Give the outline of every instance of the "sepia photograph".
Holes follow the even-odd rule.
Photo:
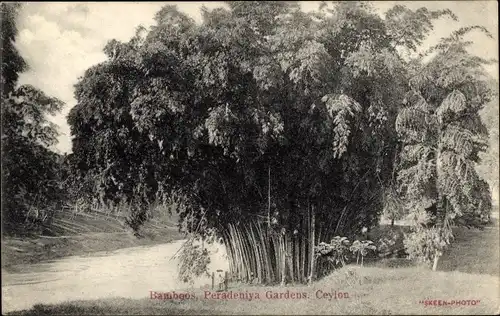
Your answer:
[[[1,2],[1,251],[2,315],[496,315],[500,314],[499,111],[498,1],[398,1],[12,2]]]

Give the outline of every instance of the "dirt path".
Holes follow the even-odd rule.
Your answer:
[[[2,269],[2,314],[11,311],[27,309],[38,303],[57,303],[70,300],[84,300],[113,297],[142,298],[149,296],[149,291],[169,291],[188,287],[177,279],[177,260],[171,258],[182,245],[182,240],[171,243],[147,247],[137,247],[118,250],[110,254],[101,253],[91,257],[69,257],[48,263],[34,264],[17,267],[22,273],[8,273]],[[212,249],[211,270],[218,269],[227,269],[223,246],[217,246]],[[209,278],[203,278],[194,283],[197,287],[210,283]]]

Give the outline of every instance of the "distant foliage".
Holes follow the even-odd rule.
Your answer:
[[[58,134],[56,126],[48,120],[47,116],[56,114],[62,109],[63,104],[60,100],[47,96],[41,91],[30,85],[17,86],[17,81],[20,73],[27,69],[27,65],[15,47],[14,43],[17,32],[15,21],[19,4],[11,3],[1,3],[2,15],[2,101],[2,168],[3,196],[2,214],[3,226],[7,234],[23,234],[35,232],[40,232],[43,225],[49,222],[55,210],[59,208],[65,196],[61,181],[63,157],[49,149],[56,144]]]
[[[418,212],[413,212],[411,220],[413,229],[408,235],[407,233],[403,242],[409,259],[414,259],[418,262],[429,264],[437,257],[441,256],[446,248],[453,239],[451,227],[444,227],[428,225],[431,221],[431,216],[426,212],[422,210]],[[446,223],[446,225],[450,225],[450,223]]]

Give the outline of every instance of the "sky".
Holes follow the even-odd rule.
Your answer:
[[[71,151],[71,140],[69,127],[65,119],[69,111],[77,102],[73,97],[74,85],[89,67],[105,60],[105,56],[102,50],[108,40],[114,39],[126,41],[132,37],[138,25],[151,26],[154,15],[164,4],[176,4],[180,10],[189,15],[197,21],[201,20],[200,8],[203,4],[210,9],[224,4],[215,2],[86,2],[33,2],[24,4],[18,19],[19,34],[15,44],[30,67],[29,71],[21,74],[19,84],[30,84],[63,101],[66,105],[63,111],[50,119],[59,126],[60,135],[58,144],[54,149],[62,153]],[[493,34],[494,39],[489,39],[480,33],[472,34],[470,38],[476,42],[475,48],[471,51],[481,57],[498,59],[498,5],[496,1],[376,1],[373,6],[382,14],[396,3],[403,4],[412,9],[424,6],[430,9],[451,9],[459,18],[458,22],[444,18],[436,22],[434,31],[424,43],[422,48],[429,47],[458,28],[469,25],[483,25]],[[302,2],[303,11],[315,10],[320,3],[319,2]],[[486,69],[498,80],[498,63]]]

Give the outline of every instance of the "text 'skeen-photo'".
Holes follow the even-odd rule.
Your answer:
[[[12,2],[1,2],[1,245],[2,315],[492,315],[500,313],[499,140],[499,58],[498,3],[494,1],[235,1],[211,2]]]

